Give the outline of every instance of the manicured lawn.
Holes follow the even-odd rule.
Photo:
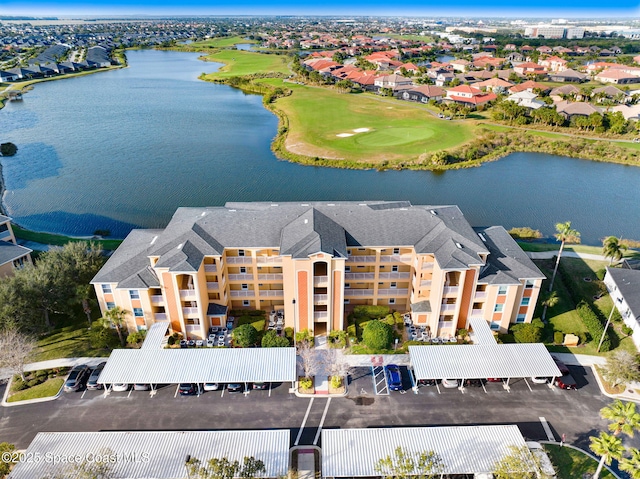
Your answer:
[[[568,447],[562,447],[544,444],[544,448],[555,468],[557,473],[557,479],[573,479],[585,477],[587,473],[593,474],[597,468],[598,462],[594,460],[585,454]],[[614,476],[604,468],[600,476],[604,479],[608,478],[613,479]]]
[[[289,59],[286,55],[264,54],[246,51],[234,50],[222,50],[206,56],[206,60],[224,63],[226,65],[217,72],[205,75],[204,79],[222,78],[232,76],[239,76],[265,72],[275,72],[288,74],[291,72],[287,66]]]
[[[104,250],[115,250],[122,242],[122,240],[101,240],[74,238],[61,235],[31,231],[22,228],[14,224],[12,228],[16,237],[21,239],[50,245],[61,246],[71,242],[90,241],[100,245]]]
[[[64,383],[64,378],[60,377],[56,377],[47,380],[43,383],[37,385],[25,390],[14,393],[7,399],[7,402],[14,402],[40,398],[51,397],[56,395]]]
[[[215,38],[198,42],[194,42],[188,45],[192,47],[224,48],[232,46],[241,43],[258,43],[254,40],[247,39],[239,36],[234,36],[230,37],[223,37]]]
[[[518,241],[519,246],[525,251],[532,252],[557,251],[560,247],[560,243],[541,243],[522,241]],[[576,245],[566,244],[564,250],[565,251],[571,251],[580,253],[584,253],[602,255],[602,246]],[[625,257],[640,257],[640,251],[630,249],[625,252]]]
[[[378,162],[385,160],[407,160],[416,159],[423,154],[460,145],[473,138],[473,128],[467,123],[445,121],[434,117],[431,113],[404,102],[374,98],[361,94],[344,94],[328,88],[320,88],[284,83],[283,85],[293,90],[293,95],[277,100],[275,107],[285,113],[289,119],[289,134],[286,147],[292,152],[309,156]],[[364,128],[368,131],[353,131]],[[348,134],[353,136],[336,136]]]

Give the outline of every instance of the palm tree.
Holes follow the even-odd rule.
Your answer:
[[[630,454],[630,458],[622,458],[619,463],[619,468],[624,471],[628,473],[631,479],[640,479],[640,450],[633,448],[629,449]]]
[[[592,479],[598,479],[604,464],[610,465],[612,459],[620,459],[624,451],[621,439],[619,437],[602,432],[599,437],[590,437],[591,443],[589,447],[593,452],[601,457],[599,464],[595,473]]]
[[[547,294],[546,297],[541,303],[544,307],[541,320],[544,322],[546,317],[547,308],[552,308],[557,305],[560,300],[560,298],[555,290]]]
[[[99,321],[100,321],[103,327],[108,328],[112,325],[114,326],[117,332],[122,347],[126,346],[125,345],[125,341],[122,333],[122,329],[126,324],[125,315],[126,317],[127,311],[117,306],[113,308],[109,309]]]
[[[618,261],[623,258],[624,252],[628,249],[627,245],[621,243],[621,239],[614,236],[609,236],[603,240],[603,248],[602,252],[605,258],[610,258],[610,266],[614,260]]]
[[[632,438],[636,429],[640,430],[640,414],[636,410],[636,404],[633,402],[623,402],[617,398],[612,404],[601,409],[600,414],[602,417],[611,421],[609,428],[616,437],[622,432]]]
[[[580,234],[578,231],[571,228],[571,222],[568,221],[563,223],[558,223],[554,226],[557,232],[554,237],[562,243],[557,256],[557,260],[554,269],[550,286],[548,291],[551,292],[553,287],[558,268],[565,243],[565,242],[572,243],[580,243]]]

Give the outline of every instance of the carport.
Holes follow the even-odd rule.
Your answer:
[[[509,389],[509,380],[513,378],[542,377],[551,377],[553,381],[562,375],[554,361],[544,345],[539,343],[531,344],[500,344],[409,346],[409,354],[416,380],[443,379],[462,379],[460,389],[464,388],[464,379],[506,378],[505,388]]]
[[[119,383],[130,384],[150,384],[153,396],[156,386],[162,384],[193,383],[199,384],[210,383],[244,383],[246,388],[247,384],[253,382],[292,382],[292,387],[296,379],[296,348],[213,348],[191,349],[163,349],[113,350],[97,382],[106,386],[106,392],[110,391],[110,385]]]

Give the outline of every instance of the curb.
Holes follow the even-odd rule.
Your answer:
[[[316,392],[312,394],[302,393],[299,392],[298,381],[295,381],[294,389],[293,393],[300,398],[313,398],[318,397],[323,398],[346,397],[349,391],[348,383],[345,383],[345,392],[340,394],[336,394],[324,393],[325,392],[320,393]]]
[[[63,391],[64,383],[60,388],[56,395],[42,398],[38,398],[27,400],[12,402],[7,402],[6,400],[8,396],[13,378],[10,378],[7,383],[7,385],[0,405],[4,407],[9,407],[26,405],[51,401],[58,399],[61,395]]]
[[[589,452],[577,447],[570,444],[564,443],[561,446],[559,442],[553,441],[536,441],[541,444],[545,444],[557,446],[561,447],[567,447],[577,451],[589,457],[597,462],[599,462],[598,458]],[[617,479],[623,479],[618,474],[611,469],[608,465],[604,464],[604,468],[610,473]]]
[[[613,399],[617,399],[636,403],[640,405],[640,397],[632,397],[622,394],[611,394],[607,392],[604,387],[600,378],[599,374],[595,368],[595,365],[590,366],[600,390],[603,395]]]

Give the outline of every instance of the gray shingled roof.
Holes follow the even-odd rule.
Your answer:
[[[0,266],[20,258],[32,252],[32,250],[28,248],[18,245],[12,243],[7,241],[0,241]]]
[[[618,289],[631,310],[635,318],[640,317],[640,270],[621,268],[615,268],[607,267],[607,271],[609,275],[615,283]]]
[[[411,303],[411,308],[412,312],[417,313],[428,313],[432,312],[432,311],[429,300],[424,300],[415,303]]]
[[[132,233],[96,277],[93,282],[120,282],[134,279],[140,284],[150,281],[143,269],[149,264],[148,256],[159,256],[156,267],[176,272],[192,272],[197,270],[206,255],[221,255],[225,248],[279,248],[282,255],[304,258],[313,253],[323,252],[336,256],[347,256],[347,247],[374,246],[413,246],[419,254],[433,254],[442,269],[466,268],[470,265],[484,264],[479,254],[488,253],[487,247],[482,243],[457,206],[414,206],[405,201],[393,202],[374,202],[302,203],[227,203],[226,207],[179,208],[164,230],[144,233],[137,229]],[[158,238],[150,244],[155,234]]]
[[[487,228],[475,228],[478,233],[484,241],[490,252],[486,265],[481,271],[477,283],[502,285],[513,284],[520,284],[522,279],[545,279],[544,275],[535,265],[502,226],[494,226]]]

